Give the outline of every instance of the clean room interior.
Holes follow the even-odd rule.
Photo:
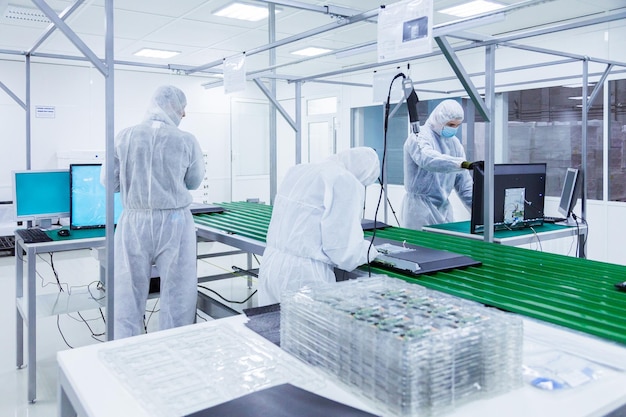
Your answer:
[[[459,0],[433,0],[431,49],[389,60],[379,60],[380,42],[387,34],[377,25],[381,2],[349,0],[296,2],[255,0],[247,3],[275,12],[275,17],[249,22],[213,14],[231,1],[209,0],[109,2],[105,0],[57,1],[0,0],[0,120],[4,152],[0,153],[1,235],[11,235],[17,226],[13,217],[12,171],[66,169],[71,163],[101,163],[116,132],[141,121],[152,92],[158,85],[173,84],[185,92],[188,104],[180,128],[196,136],[206,157],[206,173],[202,189],[194,193],[194,200],[216,204],[251,200],[270,205],[288,169],[298,163],[313,162],[354,146],[373,146],[381,156],[383,111],[391,78],[400,71],[410,77],[420,100],[420,120],[423,124],[437,99],[458,98],[470,116],[463,124],[462,140],[470,159],[496,163],[548,163],[545,214],[556,215],[564,170],[572,166],[585,172],[584,195],[573,210],[587,225],[585,248],[587,260],[625,266],[621,242],[626,219],[626,115],[622,107],[626,96],[626,6],[622,0],[496,1],[504,8],[468,17],[452,16],[442,10],[468,2]],[[57,414],[57,351],[101,343],[106,327],[101,310],[41,317],[37,330],[37,402],[27,398],[27,372],[15,367],[15,256],[0,257],[4,319],[0,375],[7,382],[0,392],[0,415],[45,416]],[[399,106],[391,124],[386,193],[388,204],[377,210],[380,186],[367,187],[364,216],[401,228],[397,219],[404,194],[400,151],[408,130],[406,105],[396,89],[390,107]],[[54,254],[55,269],[46,254],[39,255],[37,294],[59,294],[55,276],[79,294],[89,290],[101,271],[93,250],[83,249]],[[232,266],[257,269],[263,257],[236,254],[198,260],[198,275],[233,272]],[[245,300],[256,287],[256,281],[238,277],[205,284],[229,300]],[[529,251],[576,256],[575,237],[547,241],[535,240],[520,246]],[[176,53],[168,58],[139,57],[135,54],[144,47]],[[452,195],[456,221],[470,220],[470,212]],[[199,253],[227,251],[219,242],[200,242]],[[244,81],[226,77],[242,76],[226,65],[245,60]],[[326,48],[319,56],[296,55],[304,47]],[[64,17],[53,31],[46,9]],[[256,306],[254,296],[243,304],[225,303],[235,310]],[[148,303],[155,311],[148,334],[159,318],[155,298]],[[493,112],[491,124],[484,121],[481,104]],[[604,416],[626,403],[606,404]],[[106,21],[107,7],[112,7],[113,23]],[[198,322],[213,319],[199,311]],[[581,103],[590,103],[586,114]]]

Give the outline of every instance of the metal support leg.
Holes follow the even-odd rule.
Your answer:
[[[24,332],[24,321],[18,304],[18,300],[23,299],[23,251],[21,245],[16,244],[15,249],[15,257],[16,263],[15,267],[16,275],[16,283],[15,281],[16,289],[16,364],[17,368],[21,368],[24,364],[23,352]]]
[[[247,270],[251,270],[252,268],[252,255],[251,253],[247,253]],[[250,275],[248,275],[247,282],[248,289],[251,289],[252,287],[252,276]]]
[[[36,275],[36,255],[33,248],[28,248],[27,253],[28,270],[27,281],[27,299],[25,300],[27,305],[26,321],[27,325],[27,339],[28,353],[27,357],[28,383],[28,402],[35,402],[36,396],[36,287],[35,283]]]

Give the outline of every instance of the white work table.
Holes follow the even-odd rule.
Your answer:
[[[242,371],[229,367],[218,372],[211,372],[194,369],[188,373],[182,372],[180,367],[172,367],[172,375],[162,375],[163,356],[153,354],[157,348],[175,340],[188,341],[199,336],[201,357],[197,367],[202,369],[202,362],[213,365],[224,351],[223,341],[231,337],[251,347],[267,360],[272,361],[282,370],[278,378],[270,381],[272,385],[288,382],[321,395],[376,414],[382,414],[366,399],[362,398],[331,376],[296,359],[245,326],[246,316],[236,316],[185,327],[59,352],[57,356],[59,371],[58,416],[105,417],[131,416],[138,417],[171,416],[177,405],[167,410],[167,404],[159,409],[160,401],[167,402],[167,396],[176,379],[186,383],[195,378],[193,372],[200,372],[204,381],[193,387],[195,392],[189,398],[197,398],[199,393],[211,393],[225,387],[223,392],[205,400],[205,405],[195,405],[196,411],[247,393],[245,386],[249,378]],[[589,365],[597,379],[589,381],[579,386],[558,391],[541,390],[525,382],[521,388],[493,398],[477,400],[458,407],[448,417],[511,417],[602,416],[626,404],[626,347],[532,320],[524,319],[524,364],[530,363],[538,352],[545,351],[556,357],[568,357]],[[152,383],[139,383],[135,361],[128,361],[134,353],[150,369],[160,367],[148,380]],[[219,386],[224,378],[233,378],[238,382],[231,385]],[[125,363],[132,364],[133,371],[119,367]],[[176,394],[177,402],[184,401],[184,395]],[[244,355],[241,362],[251,359]]]

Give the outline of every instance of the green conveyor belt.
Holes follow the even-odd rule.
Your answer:
[[[481,266],[417,276],[371,267],[372,273],[382,273],[430,288],[523,315],[566,327],[620,343],[626,344],[626,293],[616,291],[613,284],[626,280],[626,266],[618,265],[485,242],[461,237],[391,227],[376,231],[377,237],[463,254],[482,262]],[[253,203],[218,203],[227,210],[222,213],[196,216],[196,222],[264,242],[271,215],[271,206]]]

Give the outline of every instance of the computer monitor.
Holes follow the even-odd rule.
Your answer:
[[[580,185],[579,174],[579,170],[574,168],[567,168],[566,174],[562,190],[558,208],[558,212],[566,218],[569,219],[576,204],[579,192]]]
[[[101,164],[71,164],[69,173],[70,179],[70,229],[84,229],[103,228],[106,224],[106,194],[105,187],[100,183]],[[121,198],[119,193],[115,193],[114,202],[114,220],[116,225],[122,210]]]
[[[69,170],[54,169],[56,170],[39,170],[13,171],[13,199],[15,210],[15,218],[17,222],[31,221],[36,226],[43,228],[49,228],[55,218],[68,217],[70,213]]]
[[[494,194],[494,230],[508,230],[543,225],[546,181],[546,163],[533,163],[531,164],[494,164],[493,190]],[[484,171],[477,166],[474,170],[474,178],[472,208],[470,227],[471,233],[484,233],[483,207],[484,195]]]

